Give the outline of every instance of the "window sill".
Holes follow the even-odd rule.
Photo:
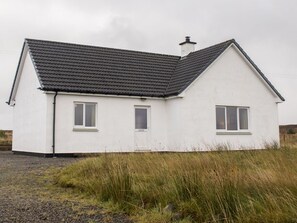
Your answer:
[[[135,129],[135,132],[148,132],[148,129]]]
[[[73,131],[76,132],[97,132],[100,131],[96,128],[73,128]]]
[[[216,132],[216,135],[252,135],[252,133],[250,132],[229,132],[225,131],[223,132]]]

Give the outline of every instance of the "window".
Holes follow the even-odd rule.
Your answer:
[[[87,128],[92,128],[96,127],[96,104],[94,103],[75,103],[74,116],[74,126],[77,127],[82,128],[80,127]]]
[[[227,130],[237,130],[237,107],[226,107],[227,111]]]
[[[248,112],[247,108],[239,108],[239,117],[240,129],[244,129],[247,130],[248,128]]]
[[[216,110],[216,129],[226,129],[225,118],[225,108],[221,107],[217,107]]]
[[[82,104],[75,104],[75,125],[79,126],[83,125],[83,109],[84,105]]]
[[[147,126],[148,120],[148,111],[147,113],[148,109],[146,108],[135,108],[135,129],[143,129],[141,130],[147,129],[148,125]]]
[[[246,107],[226,106],[216,106],[216,129],[218,130],[237,131],[248,130],[249,123],[248,116],[248,110],[250,110]]]

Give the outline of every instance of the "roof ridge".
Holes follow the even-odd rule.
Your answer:
[[[28,38],[25,38],[25,42],[29,45],[28,41],[49,42],[47,43],[61,44],[73,46],[83,47],[87,47],[98,48],[110,50],[116,50],[128,52],[137,53],[147,54],[163,56],[174,57],[181,57],[179,56],[170,54],[166,54],[150,52],[135,50],[124,49],[120,48],[106,47],[94,45],[84,44],[74,43],[64,42],[48,40],[44,40]]]
[[[213,47],[226,43],[227,44],[228,42],[228,45],[232,43],[235,43],[236,42],[235,39],[229,39],[229,40],[218,43],[204,48],[194,51],[189,54],[191,54],[204,50],[206,50]]]

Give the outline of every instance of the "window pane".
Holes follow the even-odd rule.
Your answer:
[[[240,108],[239,111],[239,117],[240,129],[248,129],[248,112],[246,108]]]
[[[75,104],[75,125],[83,125],[83,104]]]
[[[88,127],[95,127],[96,123],[95,125],[95,121],[96,113],[95,115],[96,105],[94,104],[85,104],[85,126]]]
[[[225,129],[225,108],[221,107],[217,107],[216,110],[216,129]]]
[[[237,130],[237,107],[227,107],[227,130]]]
[[[135,129],[147,129],[147,109],[137,108],[135,110]]]

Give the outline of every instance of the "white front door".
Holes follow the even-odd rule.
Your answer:
[[[137,151],[141,151],[150,150],[150,107],[144,106],[135,106],[134,110],[135,122],[135,131],[134,136],[135,150]]]

